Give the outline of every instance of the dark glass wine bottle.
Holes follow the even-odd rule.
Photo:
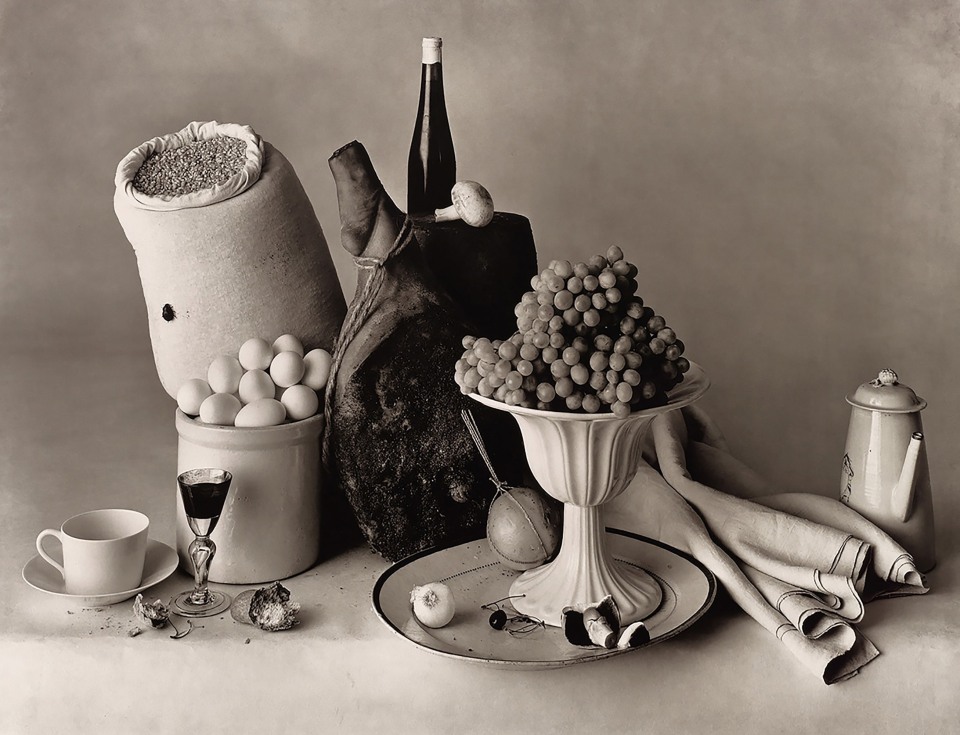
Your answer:
[[[408,160],[407,211],[410,215],[434,214],[434,210],[451,205],[451,190],[456,180],[456,164],[452,138],[446,110],[443,87],[440,38],[424,38],[422,44],[422,67],[419,106]]]

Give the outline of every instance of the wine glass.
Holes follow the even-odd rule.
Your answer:
[[[194,565],[195,587],[178,595],[173,604],[177,614],[186,617],[208,617],[221,612],[230,606],[231,600],[228,595],[208,588],[209,565],[216,552],[216,545],[210,538],[222,512],[232,479],[231,473],[223,469],[206,468],[185,471],[177,479],[188,525],[196,537],[189,546],[188,553]]]

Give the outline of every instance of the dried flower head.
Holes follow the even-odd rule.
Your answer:
[[[169,620],[169,611],[166,605],[159,600],[159,599],[151,603],[144,603],[142,594],[138,594],[134,602],[133,607],[134,615],[141,624],[150,626],[155,629],[160,629],[164,628]]]

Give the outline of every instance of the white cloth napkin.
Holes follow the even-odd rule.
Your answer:
[[[756,473],[732,456],[718,428],[700,408],[692,407],[658,416],[652,423],[644,455],[648,462],[625,492],[604,507],[606,525],[653,537],[690,553],[713,572],[735,602],[776,637],[809,669],[829,684],[851,677],[880,652],[855,626],[864,616],[864,603],[876,597],[925,593],[928,589],[911,556],[889,536],[847,506],[828,497],[804,493],[779,494]]]

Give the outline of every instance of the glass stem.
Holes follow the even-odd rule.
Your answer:
[[[195,586],[190,601],[198,605],[206,604],[209,600],[208,584],[209,565],[216,551],[216,544],[207,536],[199,536],[189,545],[189,553],[194,565],[195,575]]]

